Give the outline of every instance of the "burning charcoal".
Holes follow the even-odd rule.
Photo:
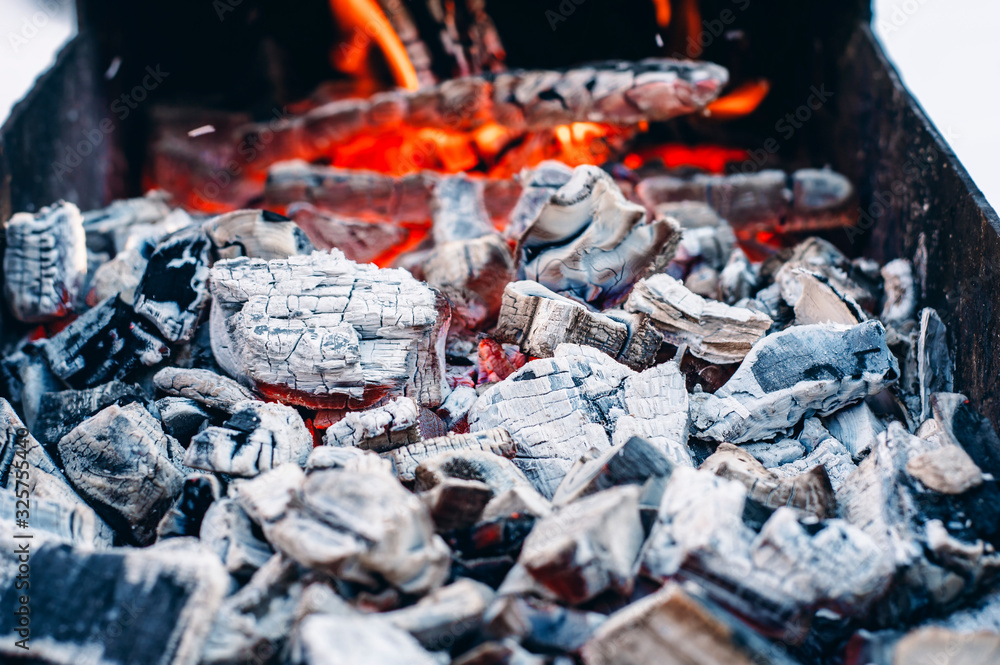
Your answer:
[[[506,348],[493,338],[487,337],[480,340],[477,356],[478,363],[477,372],[478,379],[477,386],[494,383],[504,380],[520,368],[527,361],[527,357],[511,345]]]
[[[305,203],[300,203],[289,207],[288,213],[307,236],[315,248],[322,250],[334,248],[341,250],[347,259],[360,263],[374,262],[404,243],[411,233],[407,228],[398,224],[382,221],[369,221],[335,215]]]
[[[393,625],[411,634],[428,650],[448,649],[479,628],[483,614],[494,597],[494,591],[489,587],[469,579],[461,579],[429,594],[412,606],[392,611],[381,615]]]
[[[210,240],[202,233],[183,232],[162,242],[151,255],[141,281],[135,291],[134,310],[155,325],[164,338],[172,342],[185,342],[190,340],[203,310],[209,303],[208,281],[210,257]]]
[[[452,431],[458,423],[464,421],[470,409],[478,397],[476,390],[472,386],[457,385],[448,395],[436,412],[442,419],[447,430]]]
[[[521,194],[509,217],[509,223],[504,232],[506,237],[516,239],[520,238],[526,230],[538,217],[556,191],[569,182],[573,174],[573,169],[562,162],[551,160],[547,160],[530,169],[524,169],[518,177],[523,187]]]
[[[239,579],[246,579],[267,562],[273,555],[271,548],[255,534],[253,525],[246,513],[234,499],[224,497],[213,502],[204,514],[200,524],[199,536],[203,543],[217,554],[228,572]]]
[[[191,399],[208,408],[231,413],[236,405],[246,401],[255,399],[253,393],[231,379],[203,369],[182,369],[171,367],[165,367],[156,373],[153,380],[157,389],[167,394]]]
[[[38,416],[35,423],[34,432],[40,442],[52,453],[61,438],[79,423],[112,404],[123,405],[132,401],[145,402],[146,398],[139,386],[126,384],[119,381],[113,381],[90,389],[50,392],[42,395]]]
[[[788,432],[803,416],[831,414],[849,403],[881,391],[898,378],[898,364],[887,347],[884,327],[878,321],[869,321],[853,327],[826,325],[797,326],[765,337],[755,345],[731,379],[714,394],[700,394],[692,406],[692,428],[705,438],[736,443],[765,440]]]
[[[351,447],[341,447],[321,445],[314,448],[308,457],[306,467],[307,472],[322,469],[344,469],[365,472],[392,472],[392,466],[389,461],[370,451]]]
[[[533,280],[560,294],[570,296],[603,309],[623,300],[637,280],[667,264],[674,253],[680,235],[677,223],[667,218],[660,218],[650,221],[642,207],[626,200],[612,178],[598,167],[579,165],[568,183],[554,193],[519,239],[519,278]]]
[[[241,257],[259,258],[264,260],[284,259],[294,255],[308,253],[313,250],[310,243],[303,233],[291,219],[270,211],[253,209],[229,212],[206,221],[202,227],[216,249],[219,258],[230,259]]]
[[[507,428],[515,444],[514,461],[544,496],[551,497],[564,476],[580,456],[592,447],[601,452],[634,436],[642,436],[648,439],[676,464],[692,464],[686,447],[688,412],[688,400],[683,378],[675,363],[668,362],[638,374],[591,347],[564,344],[557,348],[553,358],[532,361],[505,380],[487,389],[470,411],[469,422],[472,432],[503,426]]]
[[[854,460],[859,461],[866,456],[875,444],[878,435],[885,430],[885,426],[879,418],[873,412],[866,402],[862,401],[857,404],[840,410],[825,420],[831,434],[846,447]]]
[[[508,432],[501,427],[464,434],[451,434],[394,449],[383,455],[391,461],[393,469],[402,482],[414,482],[416,469],[421,463],[447,451],[484,451],[510,458],[515,454],[515,445]]]
[[[85,313],[47,342],[45,353],[53,373],[71,387],[78,389],[90,388],[110,381],[125,379],[141,366],[154,366],[169,355],[169,348],[156,332],[147,329],[145,324],[126,303],[117,298],[109,298]]]
[[[641,437],[632,437],[623,443],[619,443],[593,459],[583,460],[569,472],[557,489],[553,498],[554,504],[561,506],[586,496],[620,485],[642,485],[651,478],[668,479],[675,465],[656,447]]]
[[[915,628],[902,636],[893,630],[871,634],[862,630],[852,639],[847,648],[848,657],[844,665],[901,665],[905,663],[947,663],[951,665],[987,665],[1000,660],[1000,634],[994,631],[958,632],[935,626]]]
[[[441,403],[445,389],[443,348],[450,312],[443,297],[402,270],[381,270],[372,265],[359,265],[349,261],[337,250],[269,262],[244,258],[219,261],[212,270],[212,345],[217,361],[229,374],[250,381],[261,394],[311,408],[339,408],[363,405],[389,393],[411,393],[420,405],[432,407]]]
[[[486,506],[493,497],[493,490],[482,481],[448,477],[431,489],[421,494],[422,499],[429,509],[438,533],[444,533],[473,526],[480,520]]]
[[[838,291],[825,277],[800,268],[794,263],[786,263],[778,272],[775,278],[785,302],[794,309],[795,325],[803,325],[827,323],[854,325],[868,319],[858,303],[849,295]]]
[[[575,652],[588,641],[598,627],[606,620],[605,616],[597,612],[568,608],[547,599],[537,598],[529,595],[511,594],[501,596],[489,607],[485,616],[487,623],[487,632],[493,636],[517,639],[529,647],[540,651]]]
[[[315,613],[305,618],[297,627],[297,647],[301,655],[299,662],[303,665],[350,665],[361,663],[368,665],[440,665],[440,661],[423,649],[416,639],[403,630],[395,627],[383,617],[369,615],[347,616],[333,616]]]
[[[744,665],[757,662],[775,665],[797,665],[779,646],[764,639],[736,618],[715,606],[694,587],[670,582],[655,593],[629,605],[610,616],[581,650],[584,665],[686,665],[693,662],[702,665]]]
[[[523,353],[536,357],[551,357],[560,343],[574,343],[593,347],[636,370],[652,365],[663,338],[650,326],[646,315],[601,313],[591,311],[582,304],[559,295],[536,282],[518,281],[506,285],[498,326],[494,333],[500,341],[517,344]]]
[[[456,78],[429,89],[414,92],[396,91],[378,94],[367,100],[343,100],[321,106],[304,115],[283,122],[275,132],[276,142],[266,151],[269,159],[291,158],[293,149],[306,160],[315,160],[330,143],[344,141],[377,125],[383,131],[397,126],[447,128],[457,131],[471,131],[491,121],[515,130],[542,129],[584,120],[612,124],[632,125],[644,121],[661,121],[700,110],[717,95],[729,77],[725,69],[714,64],[663,59],[648,59],[633,63],[613,62],[561,72],[510,70],[487,77]],[[248,136],[262,130],[252,125],[244,130]]]
[[[172,461],[170,447],[178,444],[163,433],[158,421],[140,404],[132,403],[122,407],[111,405],[78,425],[59,441],[58,448],[67,476],[73,485],[126,541],[139,545],[147,545],[155,539],[157,525],[182,490],[183,476]]]
[[[180,497],[161,521],[157,530],[158,539],[185,536],[198,536],[206,512],[222,493],[222,487],[218,478],[209,474],[195,473],[185,477]]]
[[[741,449],[749,453],[766,468],[771,469],[799,460],[805,456],[807,451],[806,447],[794,439],[782,439],[776,442],[756,443],[742,445]]]
[[[222,427],[209,427],[193,437],[184,457],[184,464],[190,467],[240,477],[253,477],[283,464],[304,465],[313,446],[313,438],[296,410],[283,404],[247,401],[233,407],[232,414]]]
[[[330,426],[325,432],[324,444],[334,446],[352,446],[381,453],[422,441],[418,424],[418,407],[412,398],[400,397],[383,405],[374,407],[364,411],[349,412],[338,422]]]
[[[637,557],[645,536],[639,516],[639,490],[635,487],[617,487],[588,496],[567,505],[539,521],[525,540],[519,562],[534,579],[569,604],[579,604],[607,590],[613,590],[627,596],[633,588]]]
[[[672,475],[661,501],[659,515],[643,551],[643,571],[654,580],[666,580],[684,571],[685,576],[705,580],[714,599],[738,613],[752,617],[763,632],[796,643],[802,641],[812,613],[821,606],[844,616],[862,616],[885,591],[894,571],[891,559],[866,532],[838,518],[818,523],[810,516],[801,521],[801,513],[785,506],[777,509],[759,526],[759,534],[746,523],[746,511],[753,506],[744,484],[720,478],[706,471],[678,468]]]
[[[238,500],[251,517],[260,524],[267,539],[272,545],[304,566],[367,585],[374,585],[376,575],[404,593],[421,594],[440,586],[448,575],[449,563],[448,547],[434,532],[430,515],[423,503],[388,474],[380,472],[365,473],[335,469],[314,471],[307,478],[295,465],[286,465],[243,484],[239,487]]]
[[[135,292],[146,270],[149,258],[155,248],[151,243],[140,247],[126,250],[118,254],[114,258],[98,267],[91,283],[91,290],[87,296],[87,303],[95,304],[107,298],[120,295],[124,302],[134,302]]]
[[[687,345],[690,352],[695,356],[714,363],[733,363],[742,361],[755,343],[763,337],[773,322],[765,315],[742,307],[732,307],[717,301],[704,299],[688,290],[683,284],[666,274],[656,274],[637,283],[625,305],[627,311],[644,313],[650,316],[652,322],[664,335],[665,340],[676,345]]]
[[[501,307],[504,286],[514,277],[514,261],[509,247],[499,234],[492,232],[481,237],[443,242],[430,251],[422,265],[422,277],[429,285],[442,291],[451,303],[456,323],[461,323],[466,330],[476,330],[491,325],[496,319]]]
[[[209,422],[212,416],[197,402],[187,398],[169,396],[156,401],[155,406],[160,418],[164,431],[186,447],[194,435],[203,429]]]
[[[751,296],[757,288],[757,271],[741,248],[736,247],[732,252],[727,263],[720,273],[720,287],[722,298],[728,305],[733,305],[742,300]]]
[[[23,322],[43,322],[61,318],[73,310],[81,296],[87,269],[86,238],[83,227],[83,218],[75,205],[61,201],[34,214],[17,213],[6,223],[6,245],[3,261],[5,298],[14,316]]]
[[[885,264],[881,271],[885,293],[885,299],[880,319],[887,325],[899,327],[906,322],[912,320],[916,311],[917,298],[916,287],[911,263],[905,259],[895,259]]]
[[[150,665],[176,665],[197,663],[217,612],[228,589],[228,578],[214,554],[187,542],[184,547],[122,548],[98,552],[61,546],[44,547],[31,553],[31,658],[42,663],[142,663]],[[0,654],[6,660],[20,658],[24,651],[16,646],[17,615],[6,611],[0,621]],[[4,591],[5,598],[17,593],[13,579]]]
[[[750,174],[715,175],[699,174],[689,178],[662,175],[645,179],[636,186],[636,193],[645,206],[651,210],[660,204],[683,201],[698,201],[706,203],[738,230],[759,230],[784,233],[853,226],[858,218],[853,187],[844,176],[827,170],[803,169],[790,175],[772,169]]]
[[[767,469],[749,453],[732,444],[721,443],[716,450],[699,468],[713,473],[721,477],[739,482],[746,487],[749,498],[769,508],[788,506],[797,508],[820,519],[827,519],[836,516],[836,501],[829,477],[821,464],[800,475],[782,478]]]

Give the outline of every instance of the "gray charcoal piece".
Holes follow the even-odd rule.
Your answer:
[[[460,579],[429,594],[413,605],[381,615],[395,626],[411,634],[428,650],[448,649],[464,637],[479,630],[484,613],[495,595],[493,589],[481,583],[468,579]]]
[[[256,398],[251,391],[230,378],[205,369],[184,369],[166,366],[155,374],[153,380],[155,387],[168,395],[189,398],[210,409],[231,412],[236,405]]]
[[[270,211],[252,209],[228,212],[209,219],[202,225],[202,229],[212,243],[219,258],[230,259],[241,257],[259,258],[264,260],[285,259],[294,255],[309,253],[312,249],[311,243],[291,219]]]
[[[516,446],[509,433],[501,427],[460,434],[452,433],[394,449],[381,455],[390,462],[397,476],[402,482],[409,483],[414,481],[416,470],[421,463],[445,452],[458,450],[484,451],[510,458],[515,455]]]
[[[61,438],[80,422],[112,404],[123,405],[130,402],[146,402],[146,397],[139,386],[118,381],[112,381],[91,388],[80,390],[67,390],[42,394],[39,411],[32,431],[40,442],[52,451]]]
[[[298,662],[304,665],[389,665],[440,665],[440,661],[424,649],[415,638],[403,630],[395,627],[384,618],[377,616],[335,616],[316,614],[306,617],[297,628],[297,650],[300,655]]]
[[[655,446],[643,438],[637,436],[617,444],[598,456],[591,459],[583,459],[571,469],[557,489],[552,502],[557,505],[564,505],[585,496],[621,485],[642,485],[652,478],[661,479],[668,479],[674,468],[674,463]]]
[[[324,437],[324,443],[329,446],[354,447],[381,453],[422,441],[419,429],[419,413],[417,403],[410,397],[399,397],[384,404],[362,411],[350,411],[340,420],[327,428]]]
[[[164,431],[185,446],[189,443],[191,438],[205,427],[211,419],[211,414],[196,401],[183,397],[168,396],[155,401],[155,406],[160,418]]]
[[[288,213],[317,249],[324,250],[336,248],[342,251],[347,259],[360,263],[372,262],[404,242],[409,237],[410,231],[402,225],[387,221],[358,219],[338,215],[306,203],[296,203],[288,208]]]
[[[157,528],[158,541],[172,537],[191,536],[198,537],[202,523],[207,512],[223,493],[222,483],[214,475],[202,473],[191,473],[185,477],[181,493],[170,510],[163,518]]]
[[[202,543],[217,554],[228,572],[234,576],[241,579],[248,577],[265,564],[273,555],[273,551],[269,545],[254,534],[253,523],[235,499],[224,497],[213,502],[208,508],[203,517],[198,534]]]
[[[149,258],[143,275],[134,293],[133,309],[152,323],[163,337],[173,343],[190,341],[200,318],[210,301],[208,286],[211,242],[202,232],[183,231],[168,238],[159,244]]]

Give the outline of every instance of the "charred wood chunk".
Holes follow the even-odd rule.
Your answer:
[[[304,665],[347,665],[351,663],[364,663],[368,665],[439,665],[440,661],[424,649],[415,638],[405,631],[394,626],[383,617],[367,615],[349,616],[333,616],[321,614],[307,616],[298,626],[296,640]]]
[[[849,477],[855,472],[856,468],[849,450],[837,439],[824,432],[817,442],[804,441],[811,449],[804,457],[772,468],[771,471],[782,478],[791,479],[806,473],[818,466],[822,466],[825,470],[834,491],[839,492]]]
[[[485,429],[473,433],[459,434],[452,433],[445,436],[427,440],[391,450],[382,456],[390,461],[395,472],[400,480],[407,483],[414,481],[417,468],[423,462],[443,453],[451,451],[483,451],[510,458],[515,455],[515,444],[507,430],[501,427]]]
[[[387,394],[409,394],[425,407],[441,404],[444,391],[444,345],[450,314],[444,297],[401,270],[385,270],[348,261],[338,250],[270,262],[245,258],[221,261],[212,269],[212,346],[217,361],[230,375],[244,377],[262,393],[285,402],[315,408],[339,408],[369,404]]]
[[[990,421],[976,412],[964,395],[953,393],[939,393],[931,396],[930,404],[934,420],[939,427],[948,442],[959,445],[969,453],[975,463],[984,471],[1000,478],[1000,439]]]
[[[53,663],[143,663],[151,665],[177,665],[198,663],[214,617],[228,591],[229,581],[216,556],[198,547],[175,550],[170,548],[126,549],[92,552],[63,545],[44,547],[31,555],[31,654],[37,661]],[[20,658],[24,651],[16,646],[17,616],[8,611],[0,620],[0,631],[3,635],[0,653],[5,658]],[[17,595],[13,578],[3,596]]]
[[[452,665],[543,665],[546,661],[541,657],[529,652],[512,639],[508,639],[500,642],[494,641],[485,642],[465,653],[453,661]]]
[[[783,299],[794,311],[796,325],[804,325],[822,323],[832,323],[846,325],[854,325],[868,318],[860,306],[849,293],[842,292],[828,279],[820,273],[815,273],[801,267],[799,263],[786,263],[775,276],[775,280],[779,287]]]
[[[794,439],[782,439],[774,442],[755,443],[742,445],[741,448],[752,455],[756,459],[766,468],[771,469],[800,460],[806,455],[807,449],[802,443]]]
[[[751,455],[733,444],[724,443],[698,468],[710,471],[721,477],[739,482],[746,487],[749,498],[769,508],[775,509],[784,506],[797,508],[820,519],[835,518],[837,506],[835,495],[825,468],[821,464],[804,473],[794,477],[782,478],[767,469]]]
[[[480,520],[486,506],[493,497],[493,491],[488,485],[480,481],[448,477],[433,488],[421,494],[421,498],[428,507],[437,530],[443,533],[472,526]]]
[[[239,580],[248,578],[272,557],[273,551],[259,535],[250,519],[235,499],[221,498],[210,504],[201,521],[198,534],[202,542],[219,556],[226,570]]]
[[[698,663],[702,665],[747,665],[758,662],[766,662],[775,665],[795,665],[795,661],[780,647],[764,639],[736,618],[709,601],[696,587],[669,582],[656,593],[635,602],[611,615],[582,649],[582,658],[585,665],[652,665],[656,663]]]
[[[863,401],[855,405],[849,406],[838,411],[826,419],[826,424],[831,434],[846,447],[854,460],[859,461],[868,454],[875,444],[878,435],[887,427],[874,413],[867,403]]]
[[[522,192],[509,216],[509,223],[504,232],[506,237],[519,239],[530,225],[534,222],[556,192],[571,180],[574,169],[561,162],[553,160],[547,160],[530,169],[525,169],[518,177],[523,187]]]
[[[288,213],[307,236],[316,249],[325,250],[336,248],[343,252],[347,259],[360,263],[373,262],[403,243],[410,236],[410,230],[403,225],[387,221],[373,221],[342,216],[322,210],[306,203],[297,203],[290,207]]]
[[[455,240],[443,243],[430,250],[422,266],[422,277],[431,286],[441,290],[451,302],[456,323],[461,323],[466,330],[477,330],[491,325],[496,319],[500,310],[505,286],[514,276],[514,259],[507,244],[497,233],[491,233],[476,238]]]
[[[720,273],[719,278],[720,293],[724,302],[730,305],[734,305],[738,302],[751,296],[758,289],[758,270],[750,261],[742,249],[736,247],[732,252],[727,263]]]
[[[484,197],[484,182],[479,179],[471,179],[463,174],[444,176],[435,186],[431,203],[432,227],[432,234],[435,244],[441,245],[450,242],[464,240],[471,240],[495,233],[485,206]]]
[[[88,304],[95,304],[107,298],[119,295],[126,302],[134,302],[135,292],[146,270],[149,258],[155,248],[151,243],[123,251],[113,258],[97,268],[91,281],[91,287],[87,297]]]
[[[38,416],[35,423],[34,432],[39,441],[51,452],[55,452],[56,445],[63,436],[79,423],[112,404],[124,405],[131,402],[146,403],[147,398],[139,386],[116,381],[111,382],[83,390],[69,390],[42,394]]]
[[[469,579],[461,579],[429,594],[412,606],[388,612],[383,615],[391,624],[411,634],[428,650],[449,649],[480,628],[483,614],[495,595],[492,588]]]
[[[627,597],[632,591],[637,558],[645,536],[639,514],[639,489],[635,487],[617,487],[588,496],[561,508],[549,516],[539,520],[525,541],[519,561],[535,580],[568,604],[580,604],[610,589]]]
[[[134,403],[122,407],[111,405],[78,425],[60,440],[58,448],[67,476],[72,484],[117,531],[127,542],[138,545],[149,545],[155,538],[157,524],[170,508],[182,489],[184,476],[170,458],[169,446],[178,444],[163,433],[158,421],[140,404]]]
[[[153,382],[157,389],[169,395],[189,398],[210,409],[231,412],[237,404],[255,399],[253,393],[230,378],[202,369],[183,369],[166,366],[154,375]]]
[[[152,323],[164,338],[173,343],[190,341],[203,310],[209,302],[208,283],[210,257],[210,240],[201,232],[181,234],[166,240],[159,245],[150,257],[144,274],[136,289],[133,304],[134,310]]]
[[[294,255],[309,253],[313,248],[309,240],[293,220],[273,212],[253,209],[229,212],[210,219],[203,224],[203,231],[211,241],[219,258],[230,259],[241,257],[259,258],[266,260],[287,258]]]
[[[109,298],[85,313],[47,342],[45,354],[53,373],[73,389],[90,388],[110,381],[126,379],[141,366],[154,366],[170,355],[170,350],[165,341],[138,316],[131,307],[117,298]]]
[[[198,536],[207,510],[222,494],[222,486],[218,478],[209,474],[195,473],[187,476],[184,480],[181,493],[174,505],[161,521],[157,529],[158,539],[186,536]]]
[[[138,239],[134,236],[147,236],[144,232],[153,227],[160,226],[172,212],[170,205],[164,192],[153,190],[143,197],[116,200],[107,207],[83,213],[83,225],[86,235],[87,249],[96,252],[102,252],[115,256],[124,251]],[[178,228],[169,228],[172,232]]]
[[[246,401],[233,407],[231,416],[221,427],[211,426],[194,436],[184,457],[184,464],[190,467],[240,477],[253,477],[283,464],[295,464],[303,468],[313,445],[313,439],[300,415],[294,408],[278,403],[267,403],[259,401]]]
[[[677,280],[665,274],[657,274],[637,283],[625,304],[626,311],[648,314],[653,325],[664,335],[665,340],[679,346],[685,344],[693,355],[713,363],[739,363],[774,323],[767,315],[742,307],[733,307],[717,301],[706,299],[693,293]]]
[[[383,405],[366,410],[349,412],[339,421],[328,428],[324,436],[324,444],[334,446],[351,446],[382,453],[421,441],[418,420],[418,407],[412,398],[400,397]]]
[[[374,452],[352,447],[342,447],[322,445],[314,447],[308,458],[306,466],[307,472],[323,469],[344,469],[362,472],[392,472],[392,466],[390,462]]]
[[[303,565],[344,579],[371,586],[380,578],[404,593],[422,594],[440,586],[446,579],[449,569],[449,551],[444,542],[435,534],[430,514],[419,498],[409,492],[391,475],[381,472],[364,473],[337,469],[314,471],[307,477],[294,465],[286,465],[239,486],[238,499],[250,516],[262,527],[265,537],[277,549]]]
[[[75,205],[60,201],[34,214],[17,213],[6,223],[6,245],[3,260],[5,297],[14,316],[23,322],[44,322],[60,318],[77,308],[87,271],[86,240],[82,216]]]
[[[160,418],[161,423],[165,432],[177,440],[186,448],[192,437],[206,426],[212,418],[211,414],[194,400],[182,397],[169,396],[156,401],[155,406]]]
[[[515,444],[515,462],[544,496],[551,497],[567,472],[582,454],[593,448],[601,452],[634,436],[645,436],[677,464],[692,464],[687,448],[688,400],[682,376],[674,363],[666,363],[638,374],[591,347],[564,344],[556,349],[554,358],[533,360],[502,382],[494,385],[483,393],[470,412],[469,423],[473,432],[502,426],[507,428]]]
[[[42,396],[48,392],[57,392],[66,387],[52,371],[47,360],[46,349],[50,341],[44,339],[33,342],[28,342],[0,360],[6,392],[12,402],[18,405],[30,430],[35,426],[39,413]]]
[[[448,433],[455,429],[458,424],[465,421],[467,414],[478,397],[478,394],[474,388],[468,385],[456,385],[435,412],[441,418]]]
[[[692,407],[694,431],[705,438],[736,443],[765,440],[788,432],[803,416],[831,414],[848,404],[879,392],[899,378],[898,364],[886,344],[885,328],[877,321],[868,321],[850,328],[831,324],[798,326],[764,337],[755,345],[731,379],[714,394],[700,394]]]
[[[666,218],[649,219],[642,207],[627,200],[610,176],[596,166],[578,166],[569,182],[554,192],[518,240],[518,278],[536,281],[556,292],[583,301],[601,309],[615,305],[627,296],[634,283],[651,271],[666,264],[674,254],[680,235],[676,221]]]
[[[594,347],[637,371],[652,365],[663,338],[649,323],[647,315],[608,311],[602,313],[590,311],[585,305],[560,295],[535,282],[519,281],[506,285],[499,321],[494,334],[501,341],[518,345],[523,353],[536,357],[551,357],[559,343],[573,343]]]
[[[614,446],[599,456],[589,460],[582,461],[570,471],[559,486],[552,500],[557,505],[564,505],[578,499],[616,486],[631,485],[642,485],[652,478],[661,479],[669,479],[675,465],[655,446],[644,439],[636,436]]]
[[[920,402],[919,420],[922,422],[932,415],[930,400],[933,393],[950,393],[953,389],[954,363],[950,356],[947,339],[947,330],[936,311],[930,308],[921,309],[919,318],[920,324],[916,349],[918,387]]]
[[[684,201],[657,205],[656,210],[658,215],[671,217],[677,220],[682,230],[682,235],[675,255],[671,264],[685,273],[698,264],[705,265],[720,272],[725,266],[736,244],[736,238],[731,226],[704,202]]]

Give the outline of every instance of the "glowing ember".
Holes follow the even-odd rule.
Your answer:
[[[718,120],[727,120],[742,117],[754,111],[764,99],[770,90],[770,84],[765,78],[743,84],[732,92],[722,96],[708,105],[705,113]]]
[[[659,160],[665,168],[672,169],[685,167],[696,168],[709,173],[721,174],[725,172],[727,164],[747,160],[748,154],[746,150],[719,146],[690,146],[678,144],[665,144],[641,149],[627,155],[623,160],[624,165],[635,170],[654,160]]]

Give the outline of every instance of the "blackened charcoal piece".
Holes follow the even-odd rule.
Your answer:
[[[252,392],[235,381],[227,377],[208,370],[200,369],[184,369],[172,367],[165,367],[157,372],[153,379],[155,387],[168,395],[189,398],[210,409],[231,412],[236,405],[255,398]]]
[[[39,414],[41,399],[45,393],[59,391],[65,387],[49,366],[46,355],[47,339],[34,342],[28,342],[1,360],[7,394],[13,403],[18,404],[29,429],[34,428]]]
[[[307,477],[296,465],[286,465],[239,485],[238,498],[241,505],[262,528],[266,538],[274,547],[303,565],[351,581],[374,586],[377,576],[404,593],[421,594],[440,586],[448,576],[449,552],[445,543],[435,534],[430,514],[419,498],[409,492],[392,476],[383,472],[361,472],[337,469],[314,471]]]
[[[444,398],[444,344],[451,312],[444,297],[402,270],[384,270],[348,261],[338,250],[281,260],[235,259],[218,262],[212,269],[212,346],[217,360],[227,373],[253,385],[261,393],[284,402],[314,408],[340,408],[370,404],[387,394],[410,394],[423,406],[436,407]]]
[[[273,549],[255,533],[254,525],[236,500],[224,497],[210,504],[201,521],[198,535],[203,543],[217,554],[228,572],[238,579],[246,579],[267,562],[273,554]]]
[[[755,345],[731,379],[714,394],[701,393],[692,400],[692,429],[702,438],[736,443],[767,440],[789,432],[801,418],[815,414],[828,415],[848,404],[879,392],[899,377],[898,364],[886,344],[885,328],[877,321],[869,321],[852,327],[825,325],[796,326],[765,337]]]
[[[229,579],[215,555],[196,546],[181,548],[116,549],[102,552],[92,552],[63,545],[44,547],[31,555],[31,630],[30,653],[15,646],[18,616],[6,611],[0,621],[0,657],[17,660],[27,653],[40,662],[64,665],[92,664],[99,665],[197,665],[216,613],[229,587]],[[3,595],[7,598],[25,592],[15,590],[13,579]]]
[[[453,433],[391,450],[382,456],[390,461],[397,476],[403,483],[414,482],[416,470],[421,463],[445,452],[452,451],[484,451],[510,458],[515,455],[515,445],[506,429],[499,427],[470,433],[459,434]]]
[[[336,248],[343,252],[347,259],[360,263],[373,262],[403,243],[410,236],[410,230],[402,225],[387,221],[372,221],[340,216],[315,207],[306,203],[298,203],[289,207],[288,213],[308,237],[316,249],[324,250]]]
[[[666,265],[675,252],[680,233],[677,222],[666,218],[650,220],[642,207],[627,200],[610,176],[598,167],[579,165],[568,183],[555,192],[520,238],[517,249],[519,265],[517,275],[519,279],[533,280],[560,294],[578,299],[602,310],[623,301],[635,282],[648,273]]]
[[[85,313],[47,342],[45,353],[53,373],[73,389],[85,389],[111,381],[125,379],[142,366],[153,366],[169,356],[170,351],[165,341],[126,304],[118,298],[109,298]]]
[[[324,438],[324,444],[334,446],[351,446],[380,453],[418,442],[422,440],[419,429],[419,413],[417,404],[410,397],[400,397],[384,404],[362,411],[350,411],[340,420],[327,428]]]
[[[313,439],[300,415],[294,408],[278,403],[268,403],[260,401],[247,401],[233,407],[232,416],[220,427],[209,427],[193,437],[184,457],[184,464],[190,467],[240,477],[253,477],[283,464],[304,465],[313,446]]]
[[[337,616],[315,614],[307,617],[298,625],[296,639],[297,651],[302,655],[298,662],[304,665],[354,665],[362,663],[366,665],[440,665],[440,661],[424,649],[414,637],[389,623],[384,617],[371,615]]]
[[[557,505],[563,505],[592,494],[620,485],[642,485],[652,478],[668,479],[674,467],[673,463],[655,446],[644,439],[636,436],[614,446],[595,458],[580,462],[568,473],[556,491],[552,501]]]
[[[155,406],[160,418],[161,423],[165,432],[180,442],[182,446],[186,447],[194,435],[203,429],[211,419],[211,414],[195,401],[187,398],[170,396],[156,401]]]
[[[939,393],[931,396],[930,403],[934,419],[949,442],[959,445],[969,453],[975,463],[984,471],[1000,478],[1000,438],[989,420],[977,413],[965,396],[957,393]]]
[[[412,606],[382,614],[390,623],[414,636],[428,650],[449,649],[466,637],[479,629],[483,614],[494,596],[494,591],[486,585],[467,579],[461,579],[429,594]]]
[[[763,638],[736,618],[709,601],[696,587],[670,582],[656,593],[635,602],[611,615],[582,649],[582,658],[585,665],[686,665],[696,663],[700,665],[747,665],[766,662],[772,665],[797,665],[781,647]]]
[[[146,397],[139,386],[118,381],[112,381],[89,389],[49,392],[42,395],[39,411],[34,428],[34,434],[43,445],[52,452],[62,437],[82,421],[112,404],[123,405],[132,402],[146,402]]]
[[[639,513],[639,488],[630,486],[609,489],[578,500],[539,520],[526,539],[518,561],[534,579],[563,601],[572,604],[580,604],[610,589],[628,597],[633,588],[637,557],[645,536]]]
[[[202,227],[214,246],[220,259],[231,259],[241,257],[259,258],[266,260],[287,258],[293,255],[310,253],[313,248],[310,241],[291,219],[270,211],[253,209],[229,212],[207,220]]]
[[[208,285],[211,243],[205,234],[198,232],[184,232],[160,243],[149,259],[143,276],[135,291],[133,309],[152,323],[166,339],[172,342],[185,342],[190,340],[200,317],[209,300]]]
[[[594,312],[579,302],[557,294],[539,283],[530,281],[519,281],[508,284],[504,290],[499,320],[494,334],[499,341],[518,345],[522,352],[532,357],[551,357],[559,343],[572,343],[590,346],[607,354],[634,369],[640,370],[651,365],[662,342],[662,336],[650,324],[648,316],[614,311]]]
[[[687,345],[689,352],[698,357],[713,363],[734,363],[742,361],[754,344],[764,336],[773,323],[767,315],[742,307],[733,307],[718,301],[706,299],[692,292],[679,281],[666,274],[657,274],[638,282],[625,303],[626,311],[647,314],[652,324],[662,333],[666,341],[678,346]]]
[[[3,260],[5,298],[14,316],[23,322],[43,322],[61,318],[76,308],[87,272],[86,240],[82,215],[75,205],[61,201],[34,214],[17,213],[6,223],[6,245]]]
[[[90,289],[86,297],[88,303],[97,303],[107,298],[119,295],[126,302],[134,302],[135,292],[145,272],[149,259],[156,247],[151,242],[136,248],[131,248],[120,253],[114,258],[104,263],[96,269],[90,284]]]
[[[164,434],[158,421],[140,404],[132,403],[122,407],[111,405],[78,425],[60,440],[58,448],[68,479],[104,519],[130,544],[149,545],[155,538],[157,525],[173,504],[183,487],[183,475],[171,459],[170,447],[178,444]]]
[[[198,536],[207,510],[222,494],[222,486],[218,478],[209,474],[195,473],[187,476],[184,480],[181,493],[174,505],[161,521],[157,529],[159,539],[183,536]]]

